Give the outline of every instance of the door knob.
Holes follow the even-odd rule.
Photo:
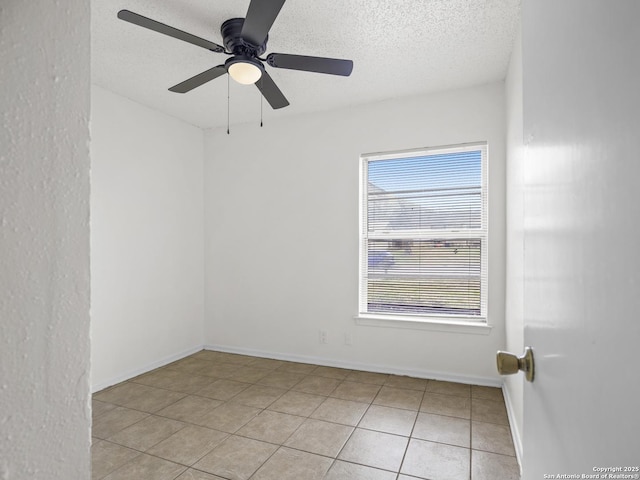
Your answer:
[[[534,378],[534,363],[533,352],[530,347],[525,347],[525,353],[520,357],[508,352],[498,351],[497,354],[497,366],[498,372],[502,375],[509,375],[514,374],[521,370],[525,373],[525,377],[527,381],[532,382]]]

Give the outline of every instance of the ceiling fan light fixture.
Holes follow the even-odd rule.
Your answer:
[[[262,74],[262,69],[258,63],[249,59],[240,59],[236,58],[228,62],[227,70],[230,76],[237,82],[241,84],[248,85],[253,84],[261,78]]]

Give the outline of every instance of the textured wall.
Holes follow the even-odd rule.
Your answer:
[[[94,86],[92,90],[91,149],[92,166],[91,183],[92,387],[96,390],[131,377],[202,346],[204,289],[203,234],[203,133],[200,129]]]
[[[24,2],[12,1],[0,3],[0,120],[0,355],[0,479],[5,480],[30,479],[86,479],[90,477],[89,350],[89,95],[90,81],[89,66],[90,22],[89,1],[69,0],[62,4],[51,1]]]

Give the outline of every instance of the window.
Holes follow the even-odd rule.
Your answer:
[[[487,287],[487,144],[475,144],[410,151],[363,155],[361,161],[360,316],[371,316],[407,320],[426,320],[422,317],[440,317],[436,320],[486,321]]]

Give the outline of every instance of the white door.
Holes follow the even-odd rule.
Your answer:
[[[636,471],[618,472],[636,476],[640,460],[640,0],[525,0],[523,11],[523,65],[525,169],[525,281],[524,305],[525,343],[534,349],[536,374],[535,382],[524,384],[523,480],[555,478],[562,474],[597,476],[600,468],[629,468]],[[599,476],[594,478],[639,478]]]

